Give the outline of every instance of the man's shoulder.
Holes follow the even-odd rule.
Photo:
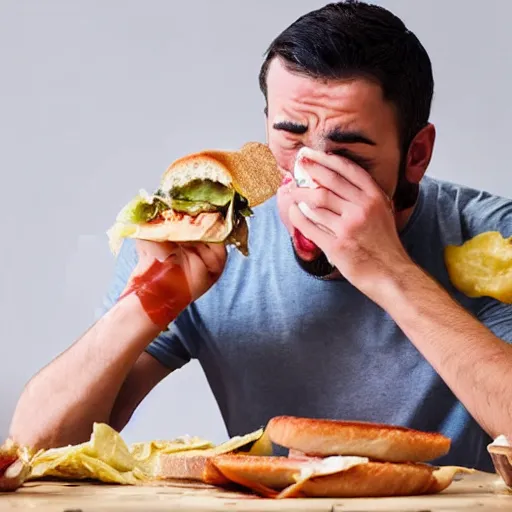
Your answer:
[[[495,204],[507,204],[512,207],[512,198],[508,198],[488,190],[478,188],[430,176],[425,176],[422,181],[421,187],[423,188],[429,198],[435,197],[441,204],[445,203],[449,206],[455,206],[461,209],[465,209],[470,210],[474,208],[479,209],[489,207],[493,208]]]
[[[449,181],[431,177],[425,177],[422,182],[422,193],[424,202],[423,213],[430,216],[435,215],[440,225],[447,224],[459,223],[467,238],[482,232],[494,230],[499,231],[505,236],[512,236],[512,199],[489,191]]]

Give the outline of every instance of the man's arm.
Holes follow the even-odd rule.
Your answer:
[[[129,419],[135,408],[145,396],[169,371],[144,351],[165,327],[174,322],[187,305],[201,296],[214,284],[221,274],[226,260],[226,248],[219,244],[188,244],[181,246],[175,244],[138,241],[137,246],[138,260],[132,273],[132,265],[120,265],[126,267],[118,276],[115,297],[110,298],[112,306],[84,336],[34,377],[27,385],[20,398],[11,424],[10,437],[19,444],[35,448],[46,448],[82,442],[89,439],[94,421],[108,423],[120,430]],[[119,296],[123,286],[125,291]]]
[[[413,264],[404,264],[371,291],[371,298],[388,312],[405,334],[429,362],[481,426],[493,438],[501,434],[512,435],[512,402],[510,398],[512,386],[512,346],[496,336],[485,326],[454,301],[448,293],[421,269]]]
[[[387,312],[439,374],[472,415],[492,438],[500,434],[512,435],[512,404],[510,400],[512,385],[512,347],[493,333],[477,319],[473,317],[454,301],[446,291],[412,261],[401,243],[397,230],[397,221],[390,200],[369,174],[352,162],[334,155],[308,150],[307,157],[311,164],[306,165],[307,171],[320,188],[314,189],[300,189],[291,185],[280,190],[280,203],[288,208],[291,224],[320,248],[350,282]],[[297,205],[303,201],[315,212],[315,222],[304,215]]]
[[[113,306],[83,337],[35,376],[26,386],[17,405],[10,428],[10,436],[21,445],[47,448],[82,442],[90,438],[93,422],[112,423],[116,428],[126,423],[136,406],[143,398],[166,374],[166,370],[149,355],[141,355],[148,344],[158,335],[159,329],[150,320],[135,295],[131,295]]]
[[[173,372],[148,353],[143,352],[139,357],[123,383],[112,409],[109,422],[110,426],[119,432],[126,426],[135,410],[152,389],[154,389],[163,379]]]

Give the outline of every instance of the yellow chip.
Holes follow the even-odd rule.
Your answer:
[[[445,251],[445,262],[451,282],[457,289],[468,296],[473,298],[486,296],[494,298],[505,303],[512,303],[512,238],[505,238],[498,232],[492,231],[480,234],[469,240],[460,246],[446,246]]]

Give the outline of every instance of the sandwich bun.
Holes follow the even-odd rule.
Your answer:
[[[370,462],[358,464],[335,473],[301,479],[301,474],[308,469],[308,464],[317,464],[314,460],[310,462],[306,460],[283,457],[273,457],[234,455],[219,455],[212,460],[219,472],[229,479],[268,497],[291,497],[299,495],[310,497],[381,497],[417,495],[438,493],[449,486],[456,474],[472,472],[466,468],[450,467],[437,468],[426,464],[410,463],[388,463]],[[279,495],[270,491],[282,491],[290,487],[294,487],[294,492]]]
[[[337,455],[367,457],[375,461],[398,462],[425,462],[433,460],[448,453],[451,443],[450,439],[438,433],[423,432],[403,427],[373,423],[335,420],[302,418],[290,416],[279,416],[271,419],[266,427],[266,431],[270,439],[276,444],[312,456],[319,456],[323,457]]]
[[[182,157],[171,164],[162,177],[161,188],[165,190],[184,185],[195,179],[208,179],[233,188],[243,197],[247,199],[250,207],[255,207],[269,199],[276,193],[282,178],[275,159],[271,151],[267,145],[257,142],[248,142],[238,151],[207,150]]]

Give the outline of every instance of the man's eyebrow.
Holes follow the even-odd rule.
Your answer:
[[[285,131],[294,134],[301,135],[307,132],[308,128],[307,125],[291,121],[280,121],[273,124],[273,129],[280,131]]]
[[[375,146],[377,142],[375,142],[366,136],[361,132],[352,130],[343,130],[340,128],[336,128],[327,134],[327,139],[333,142],[338,143],[352,144],[359,143]]]

